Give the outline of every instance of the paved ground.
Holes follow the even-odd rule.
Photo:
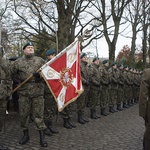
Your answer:
[[[119,112],[112,114],[106,117],[102,117],[98,120],[94,120],[88,119],[91,121],[85,125],[81,125],[77,123],[77,117],[75,114],[73,120],[76,123],[77,127],[73,129],[66,129],[62,127],[63,123],[61,117],[58,117],[58,122],[54,122],[55,126],[59,129],[59,133],[54,135],[50,137],[46,136],[46,139],[49,145],[47,148],[41,148],[39,144],[39,137],[38,133],[35,129],[33,123],[29,125],[30,141],[24,146],[18,145],[18,141],[22,134],[19,124],[19,118],[18,114],[14,112],[10,112],[7,118],[6,130],[5,133],[0,133],[0,144],[4,144],[12,150],[69,150],[142,150],[142,138],[144,130],[144,123],[142,119],[138,115],[138,105],[134,105],[134,106]],[[87,109],[86,113],[89,115],[89,111]]]

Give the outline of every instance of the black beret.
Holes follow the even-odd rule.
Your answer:
[[[94,60],[91,62],[97,61],[95,60],[99,60],[100,59],[96,57],[92,59]]]
[[[80,57],[81,59],[88,54],[85,53],[82,53]]]
[[[111,65],[112,66],[116,65],[117,63],[116,62],[112,62]]]
[[[28,46],[33,46],[35,45],[31,42],[28,42],[24,45],[23,50]]]
[[[105,59],[105,61],[104,59],[102,63],[104,64],[108,62],[110,60]]]
[[[124,66],[124,68],[128,68],[128,66]]]
[[[48,56],[56,53],[57,52],[53,49],[50,49],[46,51],[46,56]]]
[[[118,67],[123,67],[123,64],[118,64],[117,68]]]

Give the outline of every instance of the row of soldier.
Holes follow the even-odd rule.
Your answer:
[[[28,78],[32,73],[33,77],[21,87],[17,91],[18,96],[19,110],[20,117],[21,127],[23,131],[23,136],[19,142],[22,145],[27,143],[30,139],[29,135],[28,126],[29,118],[30,120],[32,115],[33,119],[36,124],[40,137],[40,145],[43,147],[47,147],[48,145],[44,137],[45,134],[50,136],[51,135],[59,132],[52,124],[54,116],[58,114],[57,109],[56,103],[49,89],[39,73],[35,72],[46,62],[41,58],[34,55],[34,46],[32,42],[28,42],[23,48],[24,55],[13,62],[11,65],[6,63],[6,61],[2,58],[3,54],[2,50],[0,59],[1,63],[1,91],[1,101],[0,106],[1,110],[0,123],[0,127],[2,130],[2,124],[6,107],[6,98],[11,95],[11,91],[12,83],[9,79],[9,76],[18,84],[22,82]],[[110,113],[113,113],[119,110],[120,111],[131,106],[134,103],[138,103],[138,94],[141,77],[141,72],[139,72],[126,66],[121,65],[117,66],[116,62],[112,63],[109,69],[109,60],[104,60],[100,66],[100,62],[98,58],[94,58],[90,65],[86,54],[82,53],[80,57],[81,59],[81,74],[84,91],[82,95],[74,102],[78,105],[76,109],[78,116],[78,123],[83,124],[89,122],[88,118],[85,114],[85,110],[86,106],[90,109],[90,117],[93,119],[98,119],[101,115],[106,116]],[[68,129],[75,128],[76,126],[71,119],[72,116],[71,105],[69,105],[59,114],[63,119],[63,126]],[[56,54],[54,49],[46,50],[47,61],[51,60]],[[101,113],[96,113],[96,108],[97,104],[100,107]],[[1,145],[0,145],[0,149],[8,149]],[[8,66],[11,67],[9,72]],[[107,112],[107,108],[109,108],[109,112]],[[117,108],[114,107],[117,105]]]

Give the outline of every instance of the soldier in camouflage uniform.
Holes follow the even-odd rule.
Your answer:
[[[123,109],[122,110],[122,105],[124,98],[124,81],[123,70],[123,66],[124,65],[120,64],[118,66],[118,89],[117,93],[118,91],[117,97],[118,95],[117,102],[117,110],[122,111]]]
[[[21,140],[20,139],[19,144],[26,144],[29,140],[28,127],[28,123],[29,115],[32,113],[35,119],[34,120],[40,135],[40,143],[42,147],[47,147],[47,143],[45,140],[43,131],[46,127],[44,123],[43,117],[44,113],[44,97],[43,99],[44,91],[44,84],[40,75],[40,74],[36,72],[40,67],[45,64],[45,62],[42,58],[34,56],[34,47],[32,43],[28,42],[23,48],[24,55],[13,63],[11,71],[12,71],[12,76],[17,74],[19,78],[20,81],[22,82],[28,78],[29,76],[33,75],[33,77],[23,85],[19,88],[18,92],[19,96],[19,111],[20,115],[21,127],[23,131],[23,136]]]
[[[124,66],[124,73],[123,71],[124,77],[124,93],[125,91],[124,97],[123,108],[128,108],[129,106],[127,102],[130,98],[130,95],[127,93],[130,93],[130,83],[129,72],[128,74],[129,70],[129,67],[128,66]]]
[[[98,58],[94,58],[93,61],[93,63],[91,67],[91,72],[90,87],[90,96],[89,94],[90,98],[89,97],[90,101],[90,106],[91,108],[90,107],[91,115],[91,119],[96,119],[100,118],[100,116],[96,114],[96,106],[99,100],[100,83],[100,79],[99,64],[99,60]]]
[[[6,110],[6,105],[7,101],[6,100],[10,94],[12,85],[10,79],[9,64],[3,57],[3,50],[1,46],[0,49],[0,132],[2,131],[5,120]],[[8,148],[3,145],[0,144],[0,150],[8,150]]]
[[[107,105],[108,107],[109,99],[109,74],[108,70],[109,64],[109,60],[103,60],[102,64],[104,64],[98,69],[100,69],[101,79],[102,90],[101,95],[102,96],[101,99],[100,107],[101,109],[101,115],[106,116],[109,114],[106,110]]]
[[[53,117],[57,112],[58,115],[57,111],[57,107],[56,102],[51,92],[50,91],[50,90],[46,84],[45,82],[44,95],[44,100],[45,98],[44,107],[44,120],[45,124],[47,127],[48,128],[44,129],[44,132],[45,134],[50,136],[51,135],[54,133],[58,133],[58,130],[56,128],[52,127],[52,123]],[[50,49],[46,51],[47,62],[53,58],[55,57],[55,55],[56,51],[54,49]]]
[[[117,67],[117,63],[116,62],[112,62],[110,69],[109,67],[110,81],[110,86],[109,84],[110,88],[110,92],[109,105],[109,112],[113,113],[117,111],[114,107],[115,107],[116,101],[118,97],[117,98],[118,90],[118,82]]]
[[[80,57],[81,61],[80,64],[81,76],[84,92],[78,97],[77,102],[77,109],[78,117],[78,121],[80,124],[84,124],[88,122],[90,121],[85,117],[84,111],[86,104],[86,95],[89,90],[89,80],[90,80],[89,78],[88,69],[87,67],[88,61],[86,53],[82,53]]]
[[[130,91],[129,94],[129,98],[127,102],[129,106],[133,106],[132,97],[133,99],[133,71],[132,73],[133,68],[131,67],[129,67],[128,74],[130,83],[129,87]]]

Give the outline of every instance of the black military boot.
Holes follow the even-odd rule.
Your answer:
[[[20,139],[19,144],[24,145],[22,144],[26,144],[29,140],[29,138],[28,129],[24,130],[23,131],[23,136],[21,140]]]
[[[123,102],[123,108],[129,108],[129,106],[125,103],[127,102]]]
[[[114,107],[109,107],[109,111],[110,113],[114,113],[115,112],[113,108]]]
[[[48,128],[51,132],[55,134],[60,132],[55,128],[52,126],[52,121],[51,121],[49,122],[48,123]]]
[[[127,101],[127,105],[130,107],[133,106],[130,101]]]
[[[82,118],[86,123],[90,121],[87,119],[89,118],[85,117],[85,115],[80,116],[82,117]]]
[[[76,127],[76,125],[72,123],[70,116],[68,119],[67,117],[69,125],[74,128]]]
[[[64,122],[63,126],[68,129],[72,129],[72,126],[69,124],[68,119],[69,118],[63,118]]]
[[[134,105],[134,99],[131,99],[131,104]]]
[[[106,116],[109,114],[107,112],[106,114],[105,108],[102,108],[101,111],[101,115]]]
[[[80,124],[84,124],[87,123],[83,120],[82,115],[79,115],[78,113],[78,121]]]
[[[117,110],[122,111],[123,109],[121,106],[121,104],[117,104]]]
[[[0,145],[0,150],[11,150],[9,148],[3,145]]]
[[[47,147],[48,145],[46,141],[45,142],[45,138],[43,130],[39,130],[40,140],[40,145],[43,147]]]
[[[96,110],[94,109],[89,110],[91,111],[91,116],[90,114],[91,119],[97,119],[101,117],[96,115]]]
[[[52,136],[52,132],[50,131],[48,127],[43,130],[43,131],[45,135]]]

